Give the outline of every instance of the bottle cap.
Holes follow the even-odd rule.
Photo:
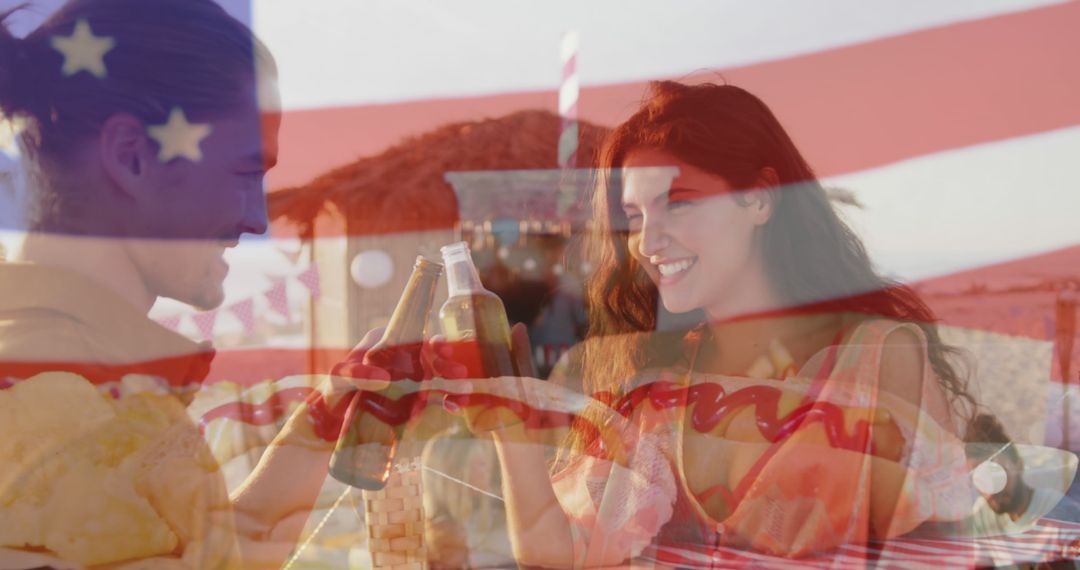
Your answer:
[[[427,258],[422,255],[418,255],[414,263],[414,267],[422,270],[435,272],[440,275],[444,267],[441,263]]]
[[[441,247],[441,251],[444,261],[448,264],[461,261],[467,259],[471,260],[471,253],[467,242],[461,241]]]

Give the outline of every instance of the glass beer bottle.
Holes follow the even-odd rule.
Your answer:
[[[441,250],[446,268],[449,291],[449,297],[438,313],[447,342],[453,347],[454,361],[467,367],[469,378],[488,378],[518,375],[511,353],[511,333],[504,307],[498,296],[483,287],[466,241],[444,246]]]
[[[329,472],[337,480],[360,489],[379,490],[385,486],[408,414],[394,408],[404,391],[394,383],[403,380],[422,380],[424,375],[421,363],[421,352],[426,325],[431,312],[435,290],[442,268],[440,264],[418,256],[412,273],[382,337],[364,356],[364,363],[388,371],[392,381],[389,387],[379,392],[360,392],[355,394],[346,414],[341,433],[330,461]]]

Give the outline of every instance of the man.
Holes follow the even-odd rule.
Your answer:
[[[288,559],[323,481],[349,383],[325,381],[295,413],[263,455],[251,478],[229,497],[218,466],[185,409],[208,370],[214,351],[154,323],[145,316],[158,297],[170,297],[206,310],[220,305],[228,267],[221,256],[246,233],[259,234],[267,230],[262,178],[275,161],[277,132],[273,60],[248,30],[210,0],[72,0],[25,38],[19,40],[0,28],[0,61],[15,62],[0,73],[0,112],[25,124],[22,142],[31,175],[34,208],[29,234],[11,262],[0,262],[0,478],[0,568],[144,566],[151,560],[172,568],[279,567]],[[362,376],[379,379],[381,371],[365,371]]]

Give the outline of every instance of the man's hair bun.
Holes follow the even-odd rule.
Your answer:
[[[24,111],[25,99],[22,95],[25,91],[25,71],[28,65],[28,51],[24,41],[12,34],[8,26],[10,16],[21,7],[17,7],[0,13],[0,110],[6,117],[11,117],[20,112]]]
[[[43,93],[48,92],[48,88],[43,88],[43,84],[48,83],[50,79],[47,74],[42,74],[41,52],[42,48],[39,40],[26,39],[15,36],[10,29],[10,19],[14,13],[26,7],[24,4],[0,13],[0,115],[10,118],[20,114],[37,116],[40,109],[48,109],[48,104],[43,99]],[[47,44],[44,49],[52,50]],[[56,60],[56,54],[50,54]]]

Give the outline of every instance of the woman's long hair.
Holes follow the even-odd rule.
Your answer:
[[[682,327],[667,327],[657,288],[628,249],[628,222],[621,206],[622,185],[618,174],[631,150],[649,148],[662,150],[702,170],[720,176],[737,189],[751,189],[767,167],[776,171],[780,188],[773,190],[773,214],[761,230],[762,252],[768,278],[779,295],[784,311],[844,313],[860,318],[880,317],[915,323],[926,335],[929,362],[955,409],[962,402],[974,406],[963,379],[946,357],[954,350],[942,344],[931,309],[910,288],[877,275],[861,241],[838,216],[812,170],[768,107],[753,94],[732,85],[686,85],[671,81],[653,82],[644,106],[610,134],[599,155],[599,178],[593,200],[596,229],[586,237],[585,249],[596,267],[586,286],[589,309],[589,334],[580,371],[585,393],[624,392],[636,373],[646,368],[670,366],[685,358],[687,331],[704,322],[704,315],[695,315]],[[578,435],[569,447],[579,449],[586,443]]]

